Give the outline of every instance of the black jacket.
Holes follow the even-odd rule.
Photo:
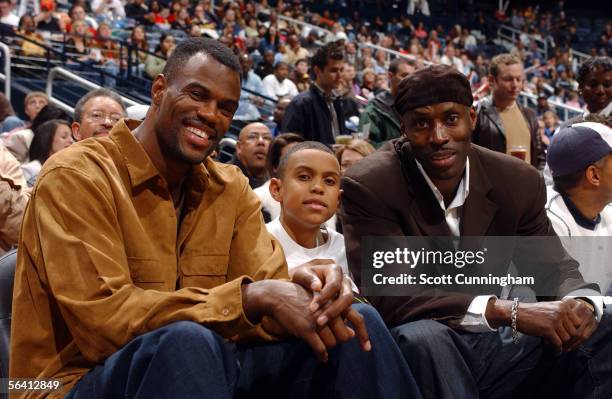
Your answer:
[[[472,142],[489,149],[499,152],[506,153],[506,140],[502,122],[496,107],[493,103],[492,98],[489,97],[482,100],[478,106],[478,116],[477,125],[472,137]],[[536,115],[532,110],[528,109],[517,103],[519,109],[527,122],[531,135],[531,158],[530,163],[539,170],[543,169],[546,162],[546,157],[543,144],[538,133],[538,125]]]
[[[315,86],[311,85],[309,89],[301,93],[293,99],[286,109],[281,126],[281,132],[286,133],[288,132],[301,134],[307,140],[319,141],[325,144],[330,145],[335,143],[335,139],[332,132],[331,121],[331,114],[323,96]],[[348,115],[350,106],[346,103],[353,100],[345,98],[338,98],[333,101],[340,127],[340,134],[344,135],[348,133],[344,123]]]

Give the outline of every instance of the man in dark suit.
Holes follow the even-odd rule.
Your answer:
[[[544,182],[538,171],[525,162],[472,144],[469,138],[476,125],[476,112],[471,106],[473,100],[468,80],[451,67],[437,65],[420,70],[404,79],[400,85],[395,105],[401,117],[402,138],[393,140],[349,170],[342,181],[343,203],[340,214],[343,224],[349,266],[357,284],[363,288],[369,283],[362,280],[362,238],[377,236],[548,236],[547,247],[531,257],[516,252],[496,258],[492,262],[514,262],[520,274],[530,274],[557,285],[556,296],[545,302],[525,303],[518,298],[504,300],[495,295],[369,296],[370,300],[386,321],[413,370],[425,398],[508,397],[544,361],[551,361],[569,374],[568,378],[560,378],[560,372],[548,372],[556,384],[543,387],[582,398],[596,391],[608,395],[612,394],[611,380],[602,374],[610,371],[610,334],[610,314],[603,312],[603,302],[595,285],[585,283],[578,270],[578,264],[565,253],[548,220],[544,208],[546,198]],[[562,356],[543,356],[550,347],[565,352]],[[576,383],[573,389],[565,389],[559,381]],[[582,355],[586,349],[593,356],[587,361]],[[502,339],[510,332],[513,340]]]

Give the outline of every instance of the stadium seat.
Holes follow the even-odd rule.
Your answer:
[[[0,378],[8,378],[9,351],[12,305],[13,285],[17,254],[17,250],[12,250],[0,258]]]

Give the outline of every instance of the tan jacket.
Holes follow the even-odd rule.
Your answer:
[[[10,377],[60,377],[64,384],[64,395],[90,369],[137,336],[179,320],[188,320],[203,324],[229,339],[236,340],[255,337],[272,339],[260,325],[253,326],[244,315],[241,299],[241,285],[254,280],[289,277],[281,247],[267,232],[261,216],[259,200],[249,187],[247,180],[236,167],[217,163],[209,159],[192,169],[185,182],[182,219],[178,225],[174,205],[166,183],[124,121],[116,125],[108,138],[83,140],[46,161],[40,175],[24,219],[15,279],[11,341]],[[131,120],[128,125],[133,129],[138,125]]]
[[[28,189],[22,173],[21,168],[19,163],[4,146],[0,145],[0,256],[17,243],[24,211],[29,200],[30,196],[30,189]]]

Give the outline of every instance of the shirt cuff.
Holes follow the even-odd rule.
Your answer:
[[[466,314],[458,325],[458,327],[466,331],[478,333],[485,332],[493,332],[498,330],[491,328],[485,316],[486,310],[488,303],[491,298],[498,298],[494,295],[481,295],[474,298],[470,304],[466,313]]]
[[[604,297],[600,295],[595,290],[580,290],[580,292],[577,291],[571,292],[563,298],[579,298],[587,301],[593,305],[594,309],[595,317],[598,322],[600,321],[603,315],[604,301]],[[592,291],[588,293],[587,291]]]

